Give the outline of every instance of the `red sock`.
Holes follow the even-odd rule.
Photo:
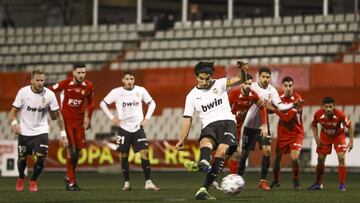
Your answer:
[[[293,180],[298,180],[299,178],[299,174],[300,170],[299,166],[295,167],[293,169]]]
[[[238,170],[238,161],[234,159],[229,159],[228,161],[229,173],[232,174],[237,174]]]
[[[67,158],[66,162],[66,166],[67,170],[66,174],[69,179],[70,184],[75,183],[75,169],[71,161],[71,159]]]
[[[325,166],[322,164],[319,165],[319,163],[316,168],[316,183],[322,184],[323,180],[322,176],[324,172]]]
[[[346,178],[347,170],[346,166],[340,166],[338,167],[339,183],[341,184],[345,183]]]

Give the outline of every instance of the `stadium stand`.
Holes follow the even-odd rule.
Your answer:
[[[139,50],[129,51],[126,57],[122,68],[133,68],[138,66],[139,68],[164,66],[169,67],[187,66],[193,64],[193,61],[206,58],[216,59],[219,65],[230,65],[236,57],[241,56],[248,59],[251,65],[266,64],[307,64],[334,61],[338,54],[347,51],[354,41],[358,39],[359,25],[354,14],[339,14],[326,16],[319,15],[311,16],[300,16],[277,18],[260,18],[236,19],[231,21],[225,20],[187,22],[186,23],[176,22],[173,30],[163,31],[156,32],[154,39],[141,42]]]

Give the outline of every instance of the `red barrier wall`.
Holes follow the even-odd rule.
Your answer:
[[[306,105],[319,105],[323,97],[330,95],[336,99],[337,103],[343,105],[360,104],[360,64],[339,64],[334,63],[330,64],[315,64],[310,67],[306,66],[290,66],[270,67],[276,71],[273,75],[277,75],[275,83],[278,84],[283,76],[289,75],[295,78],[295,88],[298,83],[300,87],[300,92],[306,100]],[[146,87],[157,103],[156,115],[160,113],[164,107],[183,107],[186,94],[195,86],[195,81],[192,67],[184,68],[176,68],[135,70],[136,84]],[[17,92],[20,87],[30,84],[30,73],[0,73],[0,111],[9,111],[12,103]],[[95,90],[95,104],[97,108],[100,102],[111,89],[122,85],[121,84],[122,71],[115,71],[104,70],[102,71],[89,71],[86,78],[93,82]],[[222,67],[217,67],[214,78],[223,77],[228,70]],[[257,68],[250,68],[249,72],[256,76]],[[297,80],[302,82],[301,86]]]

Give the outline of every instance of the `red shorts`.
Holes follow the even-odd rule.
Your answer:
[[[320,134],[320,138],[321,146],[319,147],[317,147],[317,153],[325,155],[330,154],[331,154],[332,146],[333,143],[334,147],[334,148],[336,152],[346,152],[347,148],[346,139],[345,134],[341,134],[335,137],[330,137],[322,133]]]
[[[76,149],[81,149],[85,147],[85,130],[83,126],[81,126],[75,125],[69,122],[66,122],[64,119],[65,128],[69,145],[74,146],[75,146]]]
[[[301,151],[304,137],[303,135],[298,135],[296,136],[284,136],[278,137],[277,142],[276,148],[276,152],[282,154],[286,154],[290,153],[291,150]]]

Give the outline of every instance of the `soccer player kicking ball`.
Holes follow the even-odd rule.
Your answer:
[[[213,200],[217,199],[208,193],[209,188],[223,168],[225,158],[232,155],[236,150],[238,143],[236,135],[236,123],[235,116],[232,114],[227,93],[228,88],[240,83],[246,81],[246,77],[245,73],[246,63],[239,61],[238,64],[240,71],[240,75],[232,78],[224,78],[213,80],[212,76],[214,72],[214,62],[200,62],[195,66],[194,71],[196,78],[197,84],[190,92],[187,96],[185,106],[183,117],[182,126],[179,139],[175,146],[177,150],[183,150],[191,125],[192,117],[195,112],[199,112],[199,116],[202,123],[202,129],[199,140],[200,150],[200,159],[199,163],[190,161],[186,162],[185,166],[188,170],[195,171],[203,171],[207,173],[205,181],[202,187],[196,192],[195,199],[200,200]],[[211,166],[211,152],[215,150],[215,159]]]
[[[247,113],[250,108],[253,104],[257,105],[260,110],[261,114],[262,132],[262,136],[267,136],[268,131],[267,128],[267,112],[263,101],[255,91],[251,90],[251,86],[253,79],[251,75],[247,74],[246,81],[239,86],[241,87],[237,89],[228,93],[229,100],[231,107],[232,113],[236,116],[237,126],[237,137],[239,141],[241,137],[241,129]],[[238,147],[236,152],[232,155],[228,161],[228,165],[230,174],[236,174],[238,171],[238,161],[240,157],[240,148]]]
[[[331,154],[332,146],[333,144],[338,158],[339,164],[338,168],[339,182],[339,190],[344,191],[346,190],[345,183],[346,175],[345,154],[347,150],[350,152],[353,147],[353,141],[354,133],[351,122],[342,111],[335,108],[335,100],[330,97],[325,97],[323,100],[322,109],[318,110],[315,114],[312,123],[312,129],[317,146],[318,160],[316,171],[316,182],[307,189],[312,190],[319,190],[323,189],[323,181],[322,176],[324,172],[325,168],[325,160],[327,155]],[[349,130],[349,137],[350,139],[348,145],[346,144],[345,131],[345,125]],[[320,137],[319,139],[318,133],[318,129],[317,124],[320,123],[321,127]]]
[[[44,86],[45,77],[43,71],[39,70],[33,70],[31,77],[31,85],[21,88],[18,92],[12,106],[9,116],[12,121],[11,126],[12,131],[18,134],[18,162],[17,162],[19,177],[16,182],[16,191],[23,191],[25,182],[25,174],[24,172],[27,166],[27,155],[33,155],[37,158],[33,169],[33,173],[29,183],[29,192],[37,192],[38,188],[37,179],[44,167],[45,161],[48,151],[48,137],[49,129],[47,115],[50,110],[56,120],[57,119],[60,130],[60,145],[66,148],[67,144],[66,134],[64,128],[63,119],[59,112],[59,106],[54,93]],[[17,122],[17,113],[20,113],[20,123]]]
[[[119,144],[119,148],[121,159],[121,164],[125,182],[122,190],[127,191],[131,190],[130,182],[128,157],[131,145],[135,153],[140,151],[141,157],[141,163],[145,177],[145,189],[148,190],[157,191],[161,189],[152,182],[151,171],[148,152],[148,141],[145,135],[143,127],[148,123],[155,109],[156,105],[154,101],[145,88],[134,85],[135,81],[134,73],[130,72],[124,72],[122,79],[123,86],[112,89],[100,104],[100,106],[106,115],[110,118],[114,125],[118,126],[118,134],[117,143]],[[119,116],[114,116],[107,107],[114,102]],[[148,109],[144,119],[142,103],[143,101],[148,105]]]
[[[296,108],[293,108],[286,111],[279,111],[275,106],[270,103],[266,103],[267,108],[277,114],[280,118],[278,125],[277,136],[276,151],[276,155],[275,162],[273,168],[274,179],[271,184],[270,188],[275,188],[280,187],[279,176],[281,167],[280,167],[282,156],[289,153],[291,158],[293,173],[293,186],[295,190],[300,190],[299,174],[300,170],[299,165],[299,158],[303,140],[304,138],[304,133],[302,117],[302,105],[300,105]],[[298,100],[302,100],[302,97],[298,93],[294,92],[294,82],[293,78],[289,77],[284,77],[282,81],[282,88],[284,93],[280,97],[284,104],[292,103]]]
[[[85,80],[86,72],[85,64],[73,64],[73,77],[55,84],[49,88],[56,93],[61,92],[61,112],[65,122],[65,127],[69,145],[66,150],[67,157],[66,160],[66,166],[65,187],[66,191],[81,191],[81,189],[76,182],[75,172],[81,153],[81,149],[85,147],[85,130],[89,128],[92,114],[94,107],[93,98],[94,92],[92,82]],[[87,104],[87,114],[85,117],[85,107]]]

